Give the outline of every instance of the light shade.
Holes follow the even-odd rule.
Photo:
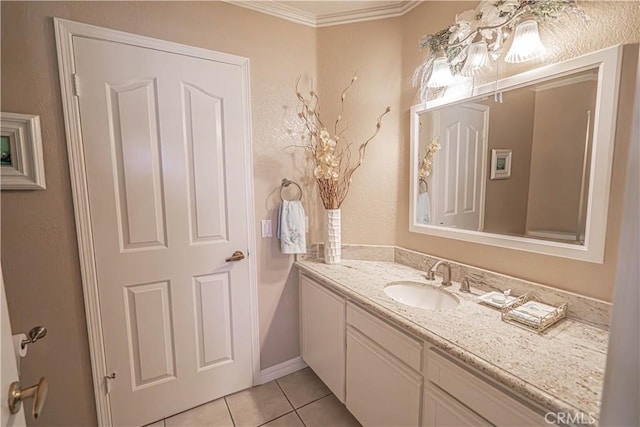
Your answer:
[[[511,63],[519,63],[534,59],[543,55],[546,51],[541,41],[538,29],[538,23],[533,19],[529,19],[517,24],[513,42],[510,49],[505,58],[505,61]]]
[[[453,76],[450,70],[448,60],[446,56],[439,56],[434,60],[433,65],[432,72],[430,78],[427,83],[427,86],[431,88],[437,88],[444,87],[450,85],[453,81]]]
[[[472,77],[476,75],[489,64],[488,48],[486,43],[483,39],[479,41],[475,41],[469,45],[467,53],[467,58],[460,72],[461,75],[467,77]]]

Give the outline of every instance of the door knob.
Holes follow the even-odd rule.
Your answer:
[[[8,404],[11,414],[16,414],[20,409],[22,401],[30,398],[34,399],[32,411],[33,420],[38,420],[44,405],[48,391],[48,384],[45,378],[43,376],[37,384],[24,389],[21,389],[19,382],[14,382],[10,385],[8,397]]]
[[[231,257],[227,258],[226,259],[227,262],[232,262],[239,261],[245,258],[243,252],[238,250],[233,253]]]

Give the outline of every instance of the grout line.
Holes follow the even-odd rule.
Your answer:
[[[227,396],[224,396],[223,398],[228,411],[230,417],[232,421],[233,426],[236,427],[236,424],[231,411],[229,405],[227,401]]]
[[[286,399],[287,401],[290,405],[293,411],[297,410],[296,409],[294,405],[292,404],[284,390],[280,385],[276,379],[275,382],[278,387],[279,388]]]
[[[263,423],[258,426],[259,427],[263,426],[271,422],[279,419],[283,417],[292,413],[295,413],[295,410],[293,410],[286,413],[272,419],[270,419]]]
[[[297,411],[294,411],[296,415],[304,427],[307,427],[306,424],[300,415]]]
[[[333,394],[330,391],[328,394],[311,401],[303,405],[296,409],[295,410],[297,411],[316,402],[329,396]]]

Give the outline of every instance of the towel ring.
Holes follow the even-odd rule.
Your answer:
[[[296,199],[292,199],[295,200],[302,200],[302,194],[303,196],[302,190],[299,184],[286,178],[283,178],[281,183],[280,192],[280,197],[282,201],[284,201],[283,192],[284,188],[288,187],[288,186],[293,184],[294,185],[298,188],[299,193],[299,197]]]

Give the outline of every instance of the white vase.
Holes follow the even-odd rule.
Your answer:
[[[341,213],[340,209],[325,209],[324,226],[324,259],[326,264],[337,264],[341,262]]]

